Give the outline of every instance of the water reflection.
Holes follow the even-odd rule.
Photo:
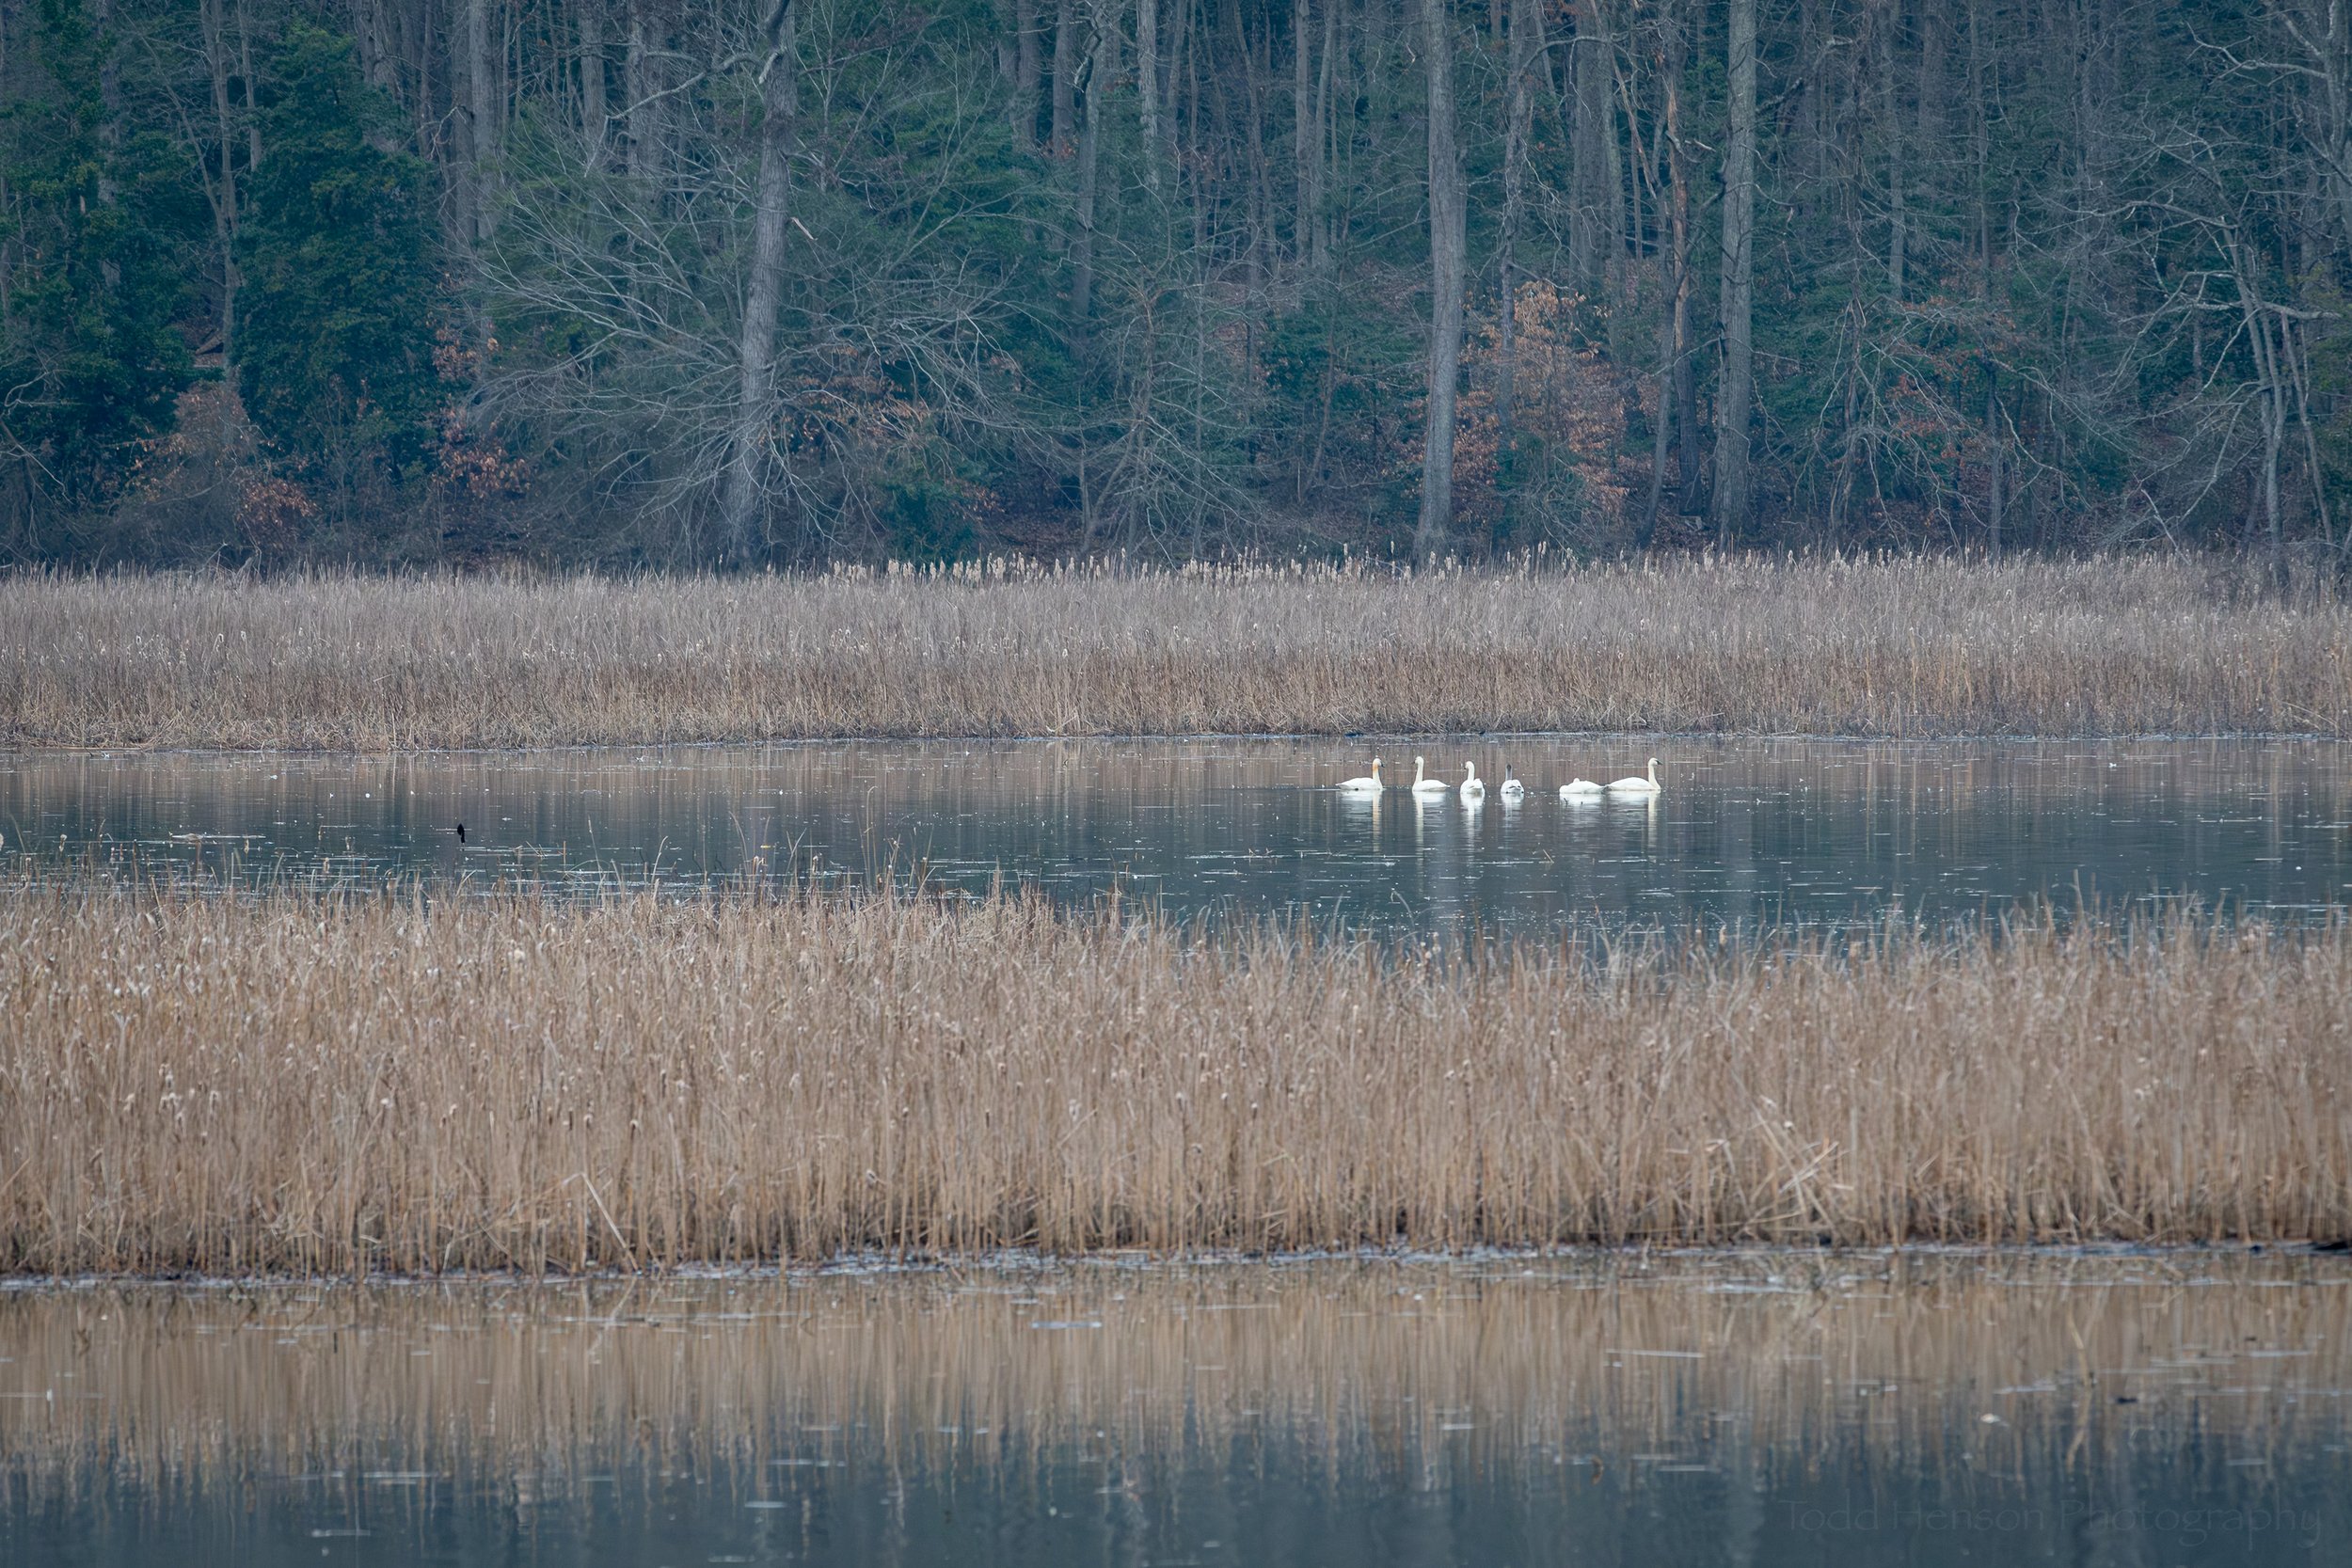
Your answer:
[[[2305,917],[2344,905],[2352,890],[2352,786],[2342,744],[2312,741],[1881,743],[1791,740],[1657,741],[1542,736],[1470,745],[1483,775],[1514,766],[1531,785],[1525,801],[1467,807],[1456,793],[1352,798],[1327,786],[1368,762],[1367,746],[1316,741],[926,743],[431,754],[363,759],[189,753],[0,757],[0,870],[95,864],[226,879],[368,883],[391,876],[599,887],[719,878],[856,878],[917,869],[938,886],[978,893],[1001,878],[1083,901],[1116,884],[1181,916],[1277,912],[1359,929],[1547,932],[1578,919],[1617,927],[1804,925],[1899,914],[1937,922],[2037,899],[2191,897],[2274,916]],[[1665,796],[1559,798],[1560,781],[1628,774],[1661,749]]]
[[[1040,1268],[551,1286],[19,1290],[0,1296],[0,1560],[29,1562],[839,1562],[1756,1563],[1999,1560],[2300,1563],[2340,1560],[2352,1509],[2346,1488],[2352,1270],[2337,1259],[2173,1255],[2106,1257],[1783,1256]]]

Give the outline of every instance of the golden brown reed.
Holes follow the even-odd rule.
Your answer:
[[[1524,1245],[1567,1243],[2188,1241],[2352,1236],[2352,928],[2236,931],[2185,916],[2143,937],[2026,922],[2000,937],[1679,951],[1607,964],[1526,947],[1451,962],[1263,927],[1202,942],[1152,922],[1061,913],[1028,895],[960,906],[892,893],[573,905],[522,895],[426,907],[398,898],[216,900],[22,886],[0,898],[0,1270],[335,1273],[665,1266],[910,1250]]]
[[[0,1473],[38,1498],[79,1485],[244,1489],[262,1478],[301,1474],[328,1493],[365,1494],[368,1470],[453,1472],[521,1510],[567,1500],[632,1463],[771,1496],[817,1462],[869,1467],[867,1484],[888,1487],[898,1467],[963,1473],[971,1487],[1032,1480],[1054,1446],[1080,1447],[1134,1483],[1286,1438],[1321,1449],[1332,1467],[1403,1482],[1520,1473],[1537,1489],[1686,1485],[1630,1460],[1637,1453],[1789,1483],[1860,1461],[1879,1475],[1966,1473],[1973,1487],[2036,1478],[2031,1503],[2056,1513],[2055,1477],[2093,1490],[2108,1465],[2225,1449],[2264,1496],[2344,1441],[2352,1304],[2341,1263],[2323,1259],[1849,1256],[1816,1259],[1564,1258],[1448,1264],[1336,1261],[1245,1268],[1081,1268],[540,1288],[505,1285],[186,1292],[136,1287],[0,1294]],[[2224,1479],[2192,1468],[2194,1495],[2218,1501]]]
[[[2272,732],[2352,735],[2352,610],[2323,592],[2296,598],[2240,593],[2196,563],[2153,560],[1984,564],[1905,558],[1848,562],[1683,560],[1560,572],[1422,573],[1265,567],[1125,573],[1004,565],[947,573],[650,580],[20,576],[0,580],[0,745],[355,749],[869,736],[1523,730],[1674,730],[1882,736]]]

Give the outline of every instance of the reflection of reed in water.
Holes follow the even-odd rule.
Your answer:
[[[2161,1484],[2185,1497],[2292,1496],[2340,1473],[2352,1364],[2352,1293],[2342,1267],[2220,1258],[1663,1257],[1513,1259],[1454,1266],[1382,1262],[1160,1269],[1112,1267],[538,1288],[496,1285],[190,1293],[138,1288],[23,1292],[0,1298],[0,1388],[57,1395],[0,1400],[0,1466],[21,1509],[100,1483],[220,1488],[268,1476],[428,1471],[484,1488],[521,1472],[545,1502],[622,1465],[691,1473],[752,1493],[819,1462],[871,1471],[985,1469],[1002,1484],[1081,1454],[1130,1486],[1149,1488],[1177,1466],[1262,1460],[1394,1487],[1512,1477],[1526,1494],[1761,1484],[1787,1495],[1844,1477],[1894,1494],[1943,1481],[2055,1509],[2058,1496]]]

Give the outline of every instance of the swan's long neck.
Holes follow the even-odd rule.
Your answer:
[[[1424,761],[1423,757],[1416,756],[1416,770],[1415,784],[1419,785],[1424,780]]]
[[[1659,785],[1656,773],[1656,757],[1649,758],[1646,775],[1648,782],[1654,789]]]
[[[1381,764],[1381,760],[1376,757],[1372,767],[1371,776],[1375,784],[1379,782]]]

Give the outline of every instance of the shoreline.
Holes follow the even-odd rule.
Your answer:
[[[13,1295],[106,1290],[206,1292],[325,1288],[358,1291],[501,1290],[681,1281],[744,1283],[1032,1276],[1099,1271],[1145,1275],[1278,1271],[1327,1266],[1438,1268],[1548,1263],[1589,1269],[1616,1263],[1723,1265],[1803,1259],[1840,1262],[1913,1260],[1938,1264],[2150,1261],[2153,1262],[2331,1259],[2352,1271],[2352,1242],[2302,1239],[2247,1243],[2099,1241],[2027,1243],[1569,1244],[1548,1248],[1471,1246],[1456,1250],[1368,1247],[1248,1254],[1211,1249],[1146,1256],[1124,1250],[1060,1254],[1006,1250],[923,1257],[851,1254],[831,1259],[740,1264],[684,1264],[629,1270],[609,1266],[581,1271],[460,1270],[440,1274],[380,1272],[364,1275],[104,1273],[66,1275],[0,1274],[0,1302]]]
[[[282,757],[310,760],[385,760],[418,757],[531,756],[636,750],[684,751],[775,750],[865,746],[1021,746],[1080,744],[1118,745],[1279,742],[1394,742],[1467,741],[1484,743],[1575,739],[1708,743],[1744,741],[1903,746],[2260,743],[2341,745],[2352,742],[2352,735],[2317,731],[2103,732],[1963,732],[1899,735],[1769,730],[1391,730],[1322,733],[1312,731],[1041,734],[853,734],[657,741],[549,741],[503,746],[419,746],[382,750],[186,744],[109,745],[0,741],[0,757],[135,756],[144,758]]]

